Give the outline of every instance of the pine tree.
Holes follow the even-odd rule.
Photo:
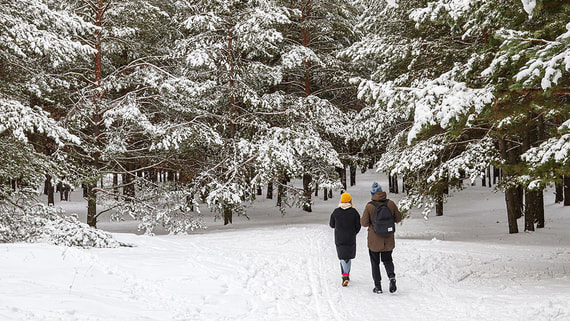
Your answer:
[[[92,27],[76,15],[68,14],[58,2],[27,0],[15,2],[0,2],[0,115],[0,137],[3,147],[0,153],[0,203],[14,205],[14,193],[34,194],[38,186],[42,186],[46,176],[50,178],[49,183],[68,174],[63,167],[63,150],[66,145],[79,143],[78,138],[70,133],[59,121],[61,108],[63,99],[61,93],[67,90],[73,83],[68,74],[73,62],[92,53],[91,49],[80,42],[77,36]]]
[[[278,109],[283,99],[279,92],[272,93],[268,90],[282,80],[281,67],[278,62],[279,44],[284,38],[276,26],[289,23],[288,11],[269,2],[261,1],[196,1],[187,3],[183,25],[185,29],[184,39],[178,42],[178,56],[185,61],[184,74],[188,81],[204,84],[204,88],[190,105],[188,111],[195,110],[204,123],[210,123],[217,139],[214,146],[207,146],[201,152],[205,160],[196,170],[191,183],[196,194],[200,195],[209,207],[222,213],[225,225],[232,222],[233,213],[244,214],[242,203],[254,197],[253,186],[270,182],[274,177],[267,166],[259,160],[269,157],[269,151],[263,148],[263,143],[280,132],[272,127],[272,118],[279,117],[281,113]]]
[[[66,116],[71,128],[84,142],[71,153],[80,170],[81,182],[86,186],[88,206],[88,224],[95,226],[100,215],[112,209],[114,218],[121,219],[127,214],[141,221],[140,228],[150,233],[156,225],[162,225],[172,233],[202,227],[201,219],[188,211],[187,192],[177,190],[174,183],[177,169],[169,162],[170,152],[180,139],[180,135],[172,134],[175,129],[184,125],[169,117],[184,98],[179,92],[191,92],[199,86],[188,83],[178,74],[171,56],[175,41],[178,36],[177,5],[158,1],[81,0],[72,9],[87,20],[92,20],[96,27],[91,35],[84,34],[82,40],[95,51],[93,59],[85,61],[77,69],[82,71],[77,78],[84,82],[73,95],[74,106]],[[168,172],[169,182],[158,184],[156,174],[161,171]],[[114,176],[114,186],[105,182],[110,176]],[[96,205],[103,205],[106,209],[98,210]],[[119,175],[123,181],[118,185]],[[200,129],[192,128],[188,133]]]
[[[292,24],[284,26],[283,32],[286,39],[282,56],[284,71],[283,81],[278,87],[283,90],[299,116],[289,124],[283,125],[293,128],[304,127],[316,133],[322,140],[330,142],[343,163],[326,161],[324,162],[309,154],[298,160],[303,164],[300,176],[303,181],[303,210],[311,212],[311,197],[316,186],[329,189],[339,185],[334,183],[336,174],[330,170],[331,166],[345,168],[347,164],[356,165],[353,159],[358,150],[350,140],[353,136],[351,129],[353,109],[359,105],[355,101],[355,89],[349,85],[349,63],[340,59],[337,54],[355,41],[357,36],[352,27],[357,10],[353,5],[345,1],[308,1],[283,1],[284,5],[293,10]]]
[[[567,25],[567,6],[542,1],[530,17],[522,2],[514,1],[499,4],[494,2],[436,1],[426,4],[420,1],[403,1],[396,4],[368,3],[368,9],[375,13],[365,16],[363,26],[370,31],[366,37],[371,40],[362,42],[345,53],[357,61],[369,61],[374,71],[369,80],[361,79],[359,96],[376,105],[363,109],[367,116],[374,115],[378,123],[392,129],[396,136],[395,143],[390,144],[380,165],[393,174],[406,174],[406,184],[410,186],[412,195],[404,201],[404,208],[425,203],[424,199],[440,180],[459,179],[464,174],[481,174],[491,164],[501,168],[505,174],[502,185],[505,189],[509,220],[509,232],[517,232],[516,219],[521,213],[521,184],[529,185],[520,174],[528,169],[519,159],[523,151],[523,140],[527,139],[527,149],[538,144],[548,136],[548,125],[567,105],[551,102],[563,100],[543,99],[556,92],[548,90],[550,83],[565,88],[563,73],[568,73],[560,59],[565,57],[567,48],[563,41],[552,41],[561,34],[561,27]],[[421,155],[425,140],[431,150],[438,150],[437,157],[403,157],[403,161],[393,161],[403,155]],[[499,158],[494,157],[497,145],[502,152]],[[533,138],[524,135],[530,129],[535,133]],[[531,33],[546,36],[539,39],[531,37]],[[544,88],[536,88],[536,82],[541,82]]]

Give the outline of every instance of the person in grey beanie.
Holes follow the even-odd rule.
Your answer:
[[[382,293],[380,268],[379,266],[381,261],[384,265],[387,275],[390,281],[389,290],[391,294],[397,290],[396,286],[395,271],[392,257],[392,253],[395,247],[395,242],[394,233],[386,235],[378,235],[373,227],[374,217],[377,208],[382,205],[385,204],[393,216],[394,222],[401,222],[402,216],[396,204],[391,200],[387,200],[387,193],[383,191],[379,183],[374,182],[371,187],[370,191],[371,195],[371,201],[365,207],[361,220],[361,225],[368,228],[368,244],[370,260],[372,268],[372,275],[375,286],[373,290],[374,293]]]

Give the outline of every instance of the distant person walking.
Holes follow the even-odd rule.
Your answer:
[[[395,247],[395,241],[394,234],[395,230],[394,223],[402,221],[402,216],[396,205],[392,200],[388,200],[386,192],[383,192],[379,183],[374,182],[371,187],[371,201],[366,205],[360,222],[363,227],[368,227],[368,243],[369,253],[372,269],[372,275],[375,286],[373,290],[374,293],[382,293],[380,267],[380,261],[383,263],[388,277],[390,281],[389,289],[391,294],[397,290],[396,283],[393,260],[392,259],[392,252]],[[374,228],[375,222],[377,226]]]
[[[340,261],[342,277],[342,286],[347,286],[349,282],[349,277],[351,265],[351,259],[355,258],[356,252],[356,236],[361,229],[360,220],[360,216],[357,210],[353,207],[351,195],[348,193],[342,193],[340,200],[339,207],[335,209],[331,215],[329,226],[334,229],[335,243],[338,257]]]

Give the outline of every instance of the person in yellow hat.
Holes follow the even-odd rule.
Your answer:
[[[360,230],[361,226],[360,221],[360,216],[357,210],[353,207],[351,195],[348,193],[343,193],[341,196],[339,205],[331,214],[329,226],[334,229],[335,243],[338,257],[340,261],[342,277],[342,286],[347,286],[349,282],[349,277],[351,265],[351,260],[355,258],[356,252],[356,236]]]

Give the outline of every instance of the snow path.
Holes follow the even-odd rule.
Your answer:
[[[340,285],[340,269],[332,241],[332,230],[325,225],[307,225],[291,227],[266,228],[196,235],[151,237],[126,234],[116,235],[120,240],[138,244],[132,248],[84,250],[37,244],[0,245],[0,259],[3,273],[0,279],[0,320],[290,320],[373,320],[379,309],[387,320],[570,320],[570,299],[570,249],[543,247],[534,249],[527,246],[496,245],[428,240],[399,239],[394,255],[399,290],[394,294],[374,295],[366,246],[365,229],[359,234],[357,258],[353,262],[350,286],[344,289]],[[383,288],[388,289],[385,278]]]
[[[131,248],[103,249],[78,249],[39,244],[0,244],[0,321],[132,321],[319,320],[409,320],[444,321],[469,320],[570,321],[570,209],[553,202],[551,193],[545,193],[546,228],[530,233],[508,234],[505,221],[504,196],[478,185],[451,196],[444,217],[434,217],[427,221],[416,214],[397,227],[394,257],[398,287],[397,293],[374,294],[364,227],[357,237],[357,256],[352,265],[350,286],[341,288],[340,266],[336,256],[333,232],[328,226],[329,216],[339,199],[325,202],[316,198],[312,213],[291,210],[283,217],[278,214],[273,200],[259,199],[249,210],[251,221],[235,216],[232,226],[224,226],[207,215],[209,230],[189,235],[161,235],[152,237],[132,234],[134,222],[102,223],[102,227],[114,231],[118,240],[136,245]],[[368,188],[374,179],[387,186],[385,177],[373,173],[359,174],[357,185],[348,189],[359,212],[369,198]],[[76,194],[76,202],[61,202],[83,216],[86,206]],[[388,288],[385,272],[381,266],[384,291]],[[402,194],[390,194],[389,198],[397,200]]]

